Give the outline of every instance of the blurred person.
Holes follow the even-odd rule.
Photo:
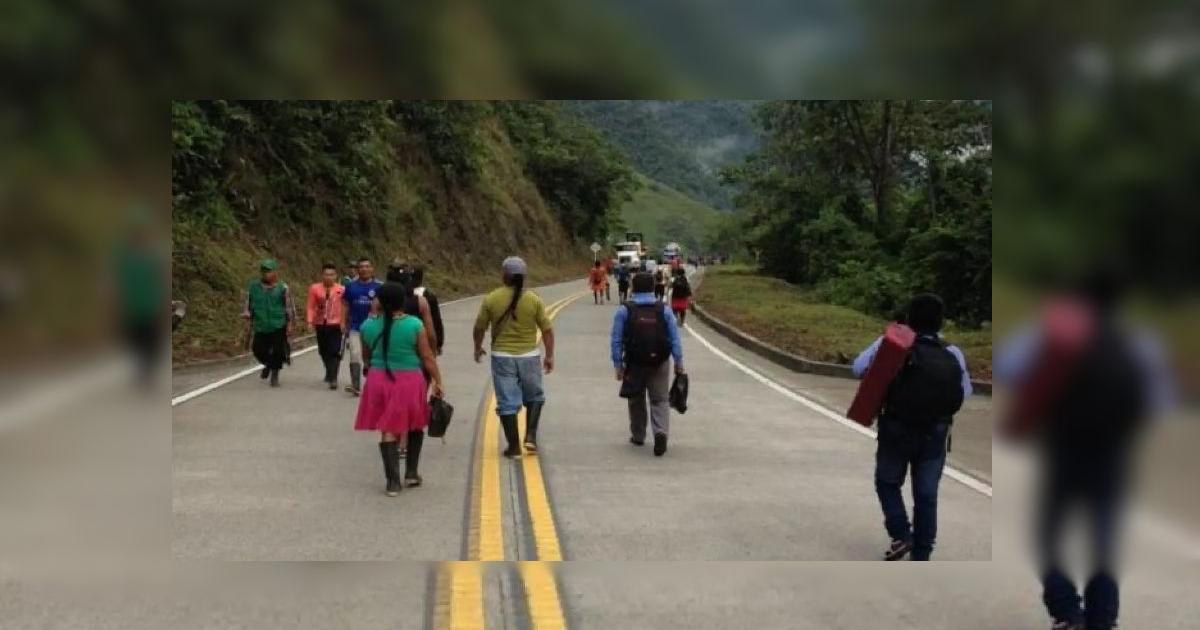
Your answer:
[[[618,285],[619,301],[623,303],[628,299],[629,288],[632,272],[629,265],[625,263],[620,263],[617,267],[615,273]]]
[[[421,320],[405,311],[406,291],[400,283],[386,283],[378,289],[380,312],[362,323],[359,330],[366,358],[374,369],[370,370],[359,403],[355,424],[355,431],[380,431],[379,448],[384,467],[387,496],[395,496],[405,487],[421,486],[422,480],[417,469],[422,437],[430,418],[429,395],[430,384],[424,374],[431,375],[433,396],[443,397],[443,383],[434,352]],[[400,449],[411,448],[413,452],[406,460],[406,471],[402,481],[399,472]]]
[[[517,415],[522,405],[527,409],[525,448],[535,453],[538,449],[536,435],[545,400],[542,377],[552,372],[554,367],[555,336],[542,299],[535,293],[524,289],[527,267],[522,258],[511,256],[502,262],[502,286],[484,297],[473,328],[474,357],[477,364],[486,353],[482,347],[485,332],[491,330],[491,368],[498,414],[507,442],[506,457],[517,458],[522,454],[517,425]],[[540,357],[537,336],[540,330],[544,343],[546,356]]]
[[[940,334],[944,316],[944,304],[938,295],[923,293],[913,297],[907,306],[906,321],[917,335],[905,365],[889,386],[878,424],[875,475],[875,486],[884,517],[884,525],[891,542],[884,555],[884,560],[897,561],[910,554],[913,561],[929,561],[936,540],[938,489],[946,458],[953,417],[973,391],[964,355],[960,349],[943,341]],[[882,335],[858,355],[852,365],[853,374],[861,379],[873,361],[882,341]],[[912,473],[913,517],[910,524],[902,493],[905,478]]]
[[[630,424],[630,443],[639,446],[644,444],[647,426],[647,400],[654,439],[654,456],[661,456],[667,451],[670,411],[669,396],[672,358],[676,375],[684,373],[682,346],[678,328],[670,308],[654,296],[655,280],[650,273],[639,273],[632,278],[633,297],[615,311],[610,337],[611,358],[615,369],[616,379],[622,383],[621,396],[627,399]]]
[[[345,286],[354,281],[357,276],[358,261],[351,260],[347,262],[344,274],[342,275],[341,284]]]
[[[260,262],[260,279],[249,284],[242,314],[247,323],[248,332],[252,333],[252,352],[256,359],[264,366],[259,378],[265,379],[270,378],[270,387],[279,387],[279,373],[288,357],[288,333],[293,324],[295,311],[288,285],[278,280],[277,263],[274,259],[265,259]]]
[[[345,287],[339,282],[337,267],[332,263],[325,263],[322,269],[322,280],[309,286],[306,308],[306,321],[315,332],[319,353],[325,368],[325,375],[323,380],[331,390],[336,390],[341,357],[343,352],[342,343],[347,327],[344,299]]]
[[[691,287],[684,269],[680,268],[676,268],[674,272],[674,279],[671,286],[671,309],[674,313],[680,327],[684,325],[692,293]]]
[[[387,283],[397,283],[402,287],[405,293],[405,312],[422,320],[431,346],[436,349],[440,341],[433,318],[431,306],[425,297],[417,295],[415,289],[415,267],[397,258],[389,265],[386,277]]]
[[[179,300],[171,300],[172,324],[172,332],[178,329],[186,315],[186,302]]]
[[[117,282],[119,313],[123,336],[134,356],[136,363],[136,378],[140,385],[152,384],[155,368],[161,355],[164,333],[165,307],[168,303],[168,285],[164,274],[168,264],[167,257],[159,245],[147,211],[137,212],[131,234],[118,248],[115,263]]]
[[[356,278],[345,286],[343,297],[347,307],[347,331],[345,346],[350,374],[350,382],[345,388],[347,392],[357,396],[361,394],[362,380],[364,368],[361,332],[361,326],[371,314],[373,302],[382,283],[375,279],[371,259],[363,257],[356,264]]]
[[[606,288],[608,284],[608,278],[602,266],[601,262],[598,260],[594,262],[593,268],[589,271],[588,282],[592,292],[594,300],[594,305],[601,305],[604,301]]]
[[[436,294],[425,286],[425,265],[417,264],[412,267],[412,281],[414,294],[425,299],[428,304],[429,311],[437,341],[436,346],[436,352],[439,356],[442,354],[445,338],[443,321],[440,310],[440,303]]]
[[[656,267],[653,272],[654,286],[654,295],[656,299],[663,300],[666,296],[669,279],[670,269],[668,265],[660,263]]]
[[[1125,287],[1121,274],[1113,269],[1092,269],[1066,297],[1054,303],[1058,308],[1075,308],[1082,318],[1074,321],[1087,335],[1069,362],[1061,364],[1062,378],[1051,379],[1042,371],[1040,379],[1058,382],[1041,409],[1026,407],[1024,412],[1037,417],[1009,417],[1009,434],[1016,423],[1028,428],[1028,436],[1036,438],[1042,473],[1035,519],[1036,542],[1043,601],[1055,630],[1099,630],[1117,627],[1120,603],[1119,586],[1114,566],[1121,513],[1127,494],[1135,447],[1151,413],[1163,410],[1172,398],[1169,374],[1162,351],[1152,337],[1134,331],[1118,317],[1118,307]],[[1017,403],[1039,385],[1030,381],[1048,361],[1056,332],[1045,318],[1040,324],[1027,327],[1002,344],[995,361],[996,379],[1014,388]],[[1066,521],[1077,512],[1085,516],[1091,537],[1089,575],[1081,595],[1063,564],[1062,549]]]
[[[606,276],[605,289],[605,296],[607,301],[611,302],[611,283],[607,280],[607,276],[612,276],[614,271],[615,262],[612,258],[607,257],[602,260],[604,267]]]

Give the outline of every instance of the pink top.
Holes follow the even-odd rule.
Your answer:
[[[323,283],[319,282],[311,285],[308,292],[306,311],[307,321],[310,326],[321,325],[340,325],[344,320],[344,313],[345,309],[343,300],[344,286],[338,282],[327,288]]]

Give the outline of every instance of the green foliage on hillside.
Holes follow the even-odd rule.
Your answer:
[[[236,352],[238,302],[247,283],[256,275],[255,259],[269,255],[283,262],[283,278],[298,290],[317,277],[321,263],[369,256],[379,266],[397,255],[428,264],[432,285],[451,295],[479,290],[494,281],[496,265],[505,255],[520,254],[530,262],[534,282],[562,277],[588,255],[584,243],[607,231],[635,182],[623,158],[594,131],[561,114],[557,106],[538,102],[436,101],[181,101],[172,103],[173,296],[189,303],[188,322],[173,338],[177,358]]]
[[[987,103],[935,101],[788,101],[763,104],[756,116],[767,136],[762,150],[724,173],[727,181],[744,187],[738,199],[743,227],[742,242],[758,255],[763,270],[791,282],[816,286],[826,300],[878,315],[888,315],[916,291],[933,290],[945,299],[949,317],[973,325],[991,318],[991,243],[992,221],[991,110]]]
[[[682,246],[686,256],[705,250],[710,246],[709,237],[722,215],[718,210],[697,201],[659,182],[647,178],[639,174],[638,179],[642,185],[620,209],[627,230],[642,232],[646,241],[656,254],[666,242],[675,241]]]
[[[638,171],[695,199],[721,209],[731,209],[734,190],[719,181],[719,169],[736,163],[757,147],[758,138],[752,115],[753,102],[745,101],[567,101],[565,105],[603,132],[605,136],[624,151]]]

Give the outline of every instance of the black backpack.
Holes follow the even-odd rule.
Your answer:
[[[626,365],[657,367],[662,364],[670,355],[671,350],[666,321],[663,311],[663,304],[657,301],[652,304],[639,305],[629,301],[623,305],[627,310],[623,338],[624,356]]]
[[[940,339],[926,336],[919,336],[909,352],[905,365],[888,387],[883,416],[914,426],[931,426],[941,422],[949,423],[964,401],[962,386],[962,368],[957,359]]]
[[[690,297],[691,293],[690,285],[686,277],[681,275],[676,277],[672,285],[672,295],[679,298]]]

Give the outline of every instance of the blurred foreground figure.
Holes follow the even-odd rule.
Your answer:
[[[136,377],[139,385],[150,385],[153,381],[154,369],[162,352],[166,332],[165,327],[164,307],[168,304],[165,272],[167,260],[147,211],[140,210],[135,214],[134,225],[130,234],[118,248],[115,263],[122,335],[136,361]]]
[[[1037,440],[1043,472],[1035,522],[1044,604],[1054,621],[1053,628],[1098,630],[1116,627],[1119,609],[1119,589],[1114,568],[1119,523],[1136,442],[1151,412],[1167,404],[1167,374],[1161,354],[1148,336],[1135,334],[1116,316],[1123,288],[1120,276],[1112,270],[1093,270],[1068,293],[1048,302],[1041,322],[1017,335],[1001,348],[994,366],[996,377],[1015,391],[1012,410],[1003,427],[1010,438]],[[1064,567],[1062,553],[1065,523],[1076,511],[1086,518],[1090,536],[1091,568],[1082,596]]]

